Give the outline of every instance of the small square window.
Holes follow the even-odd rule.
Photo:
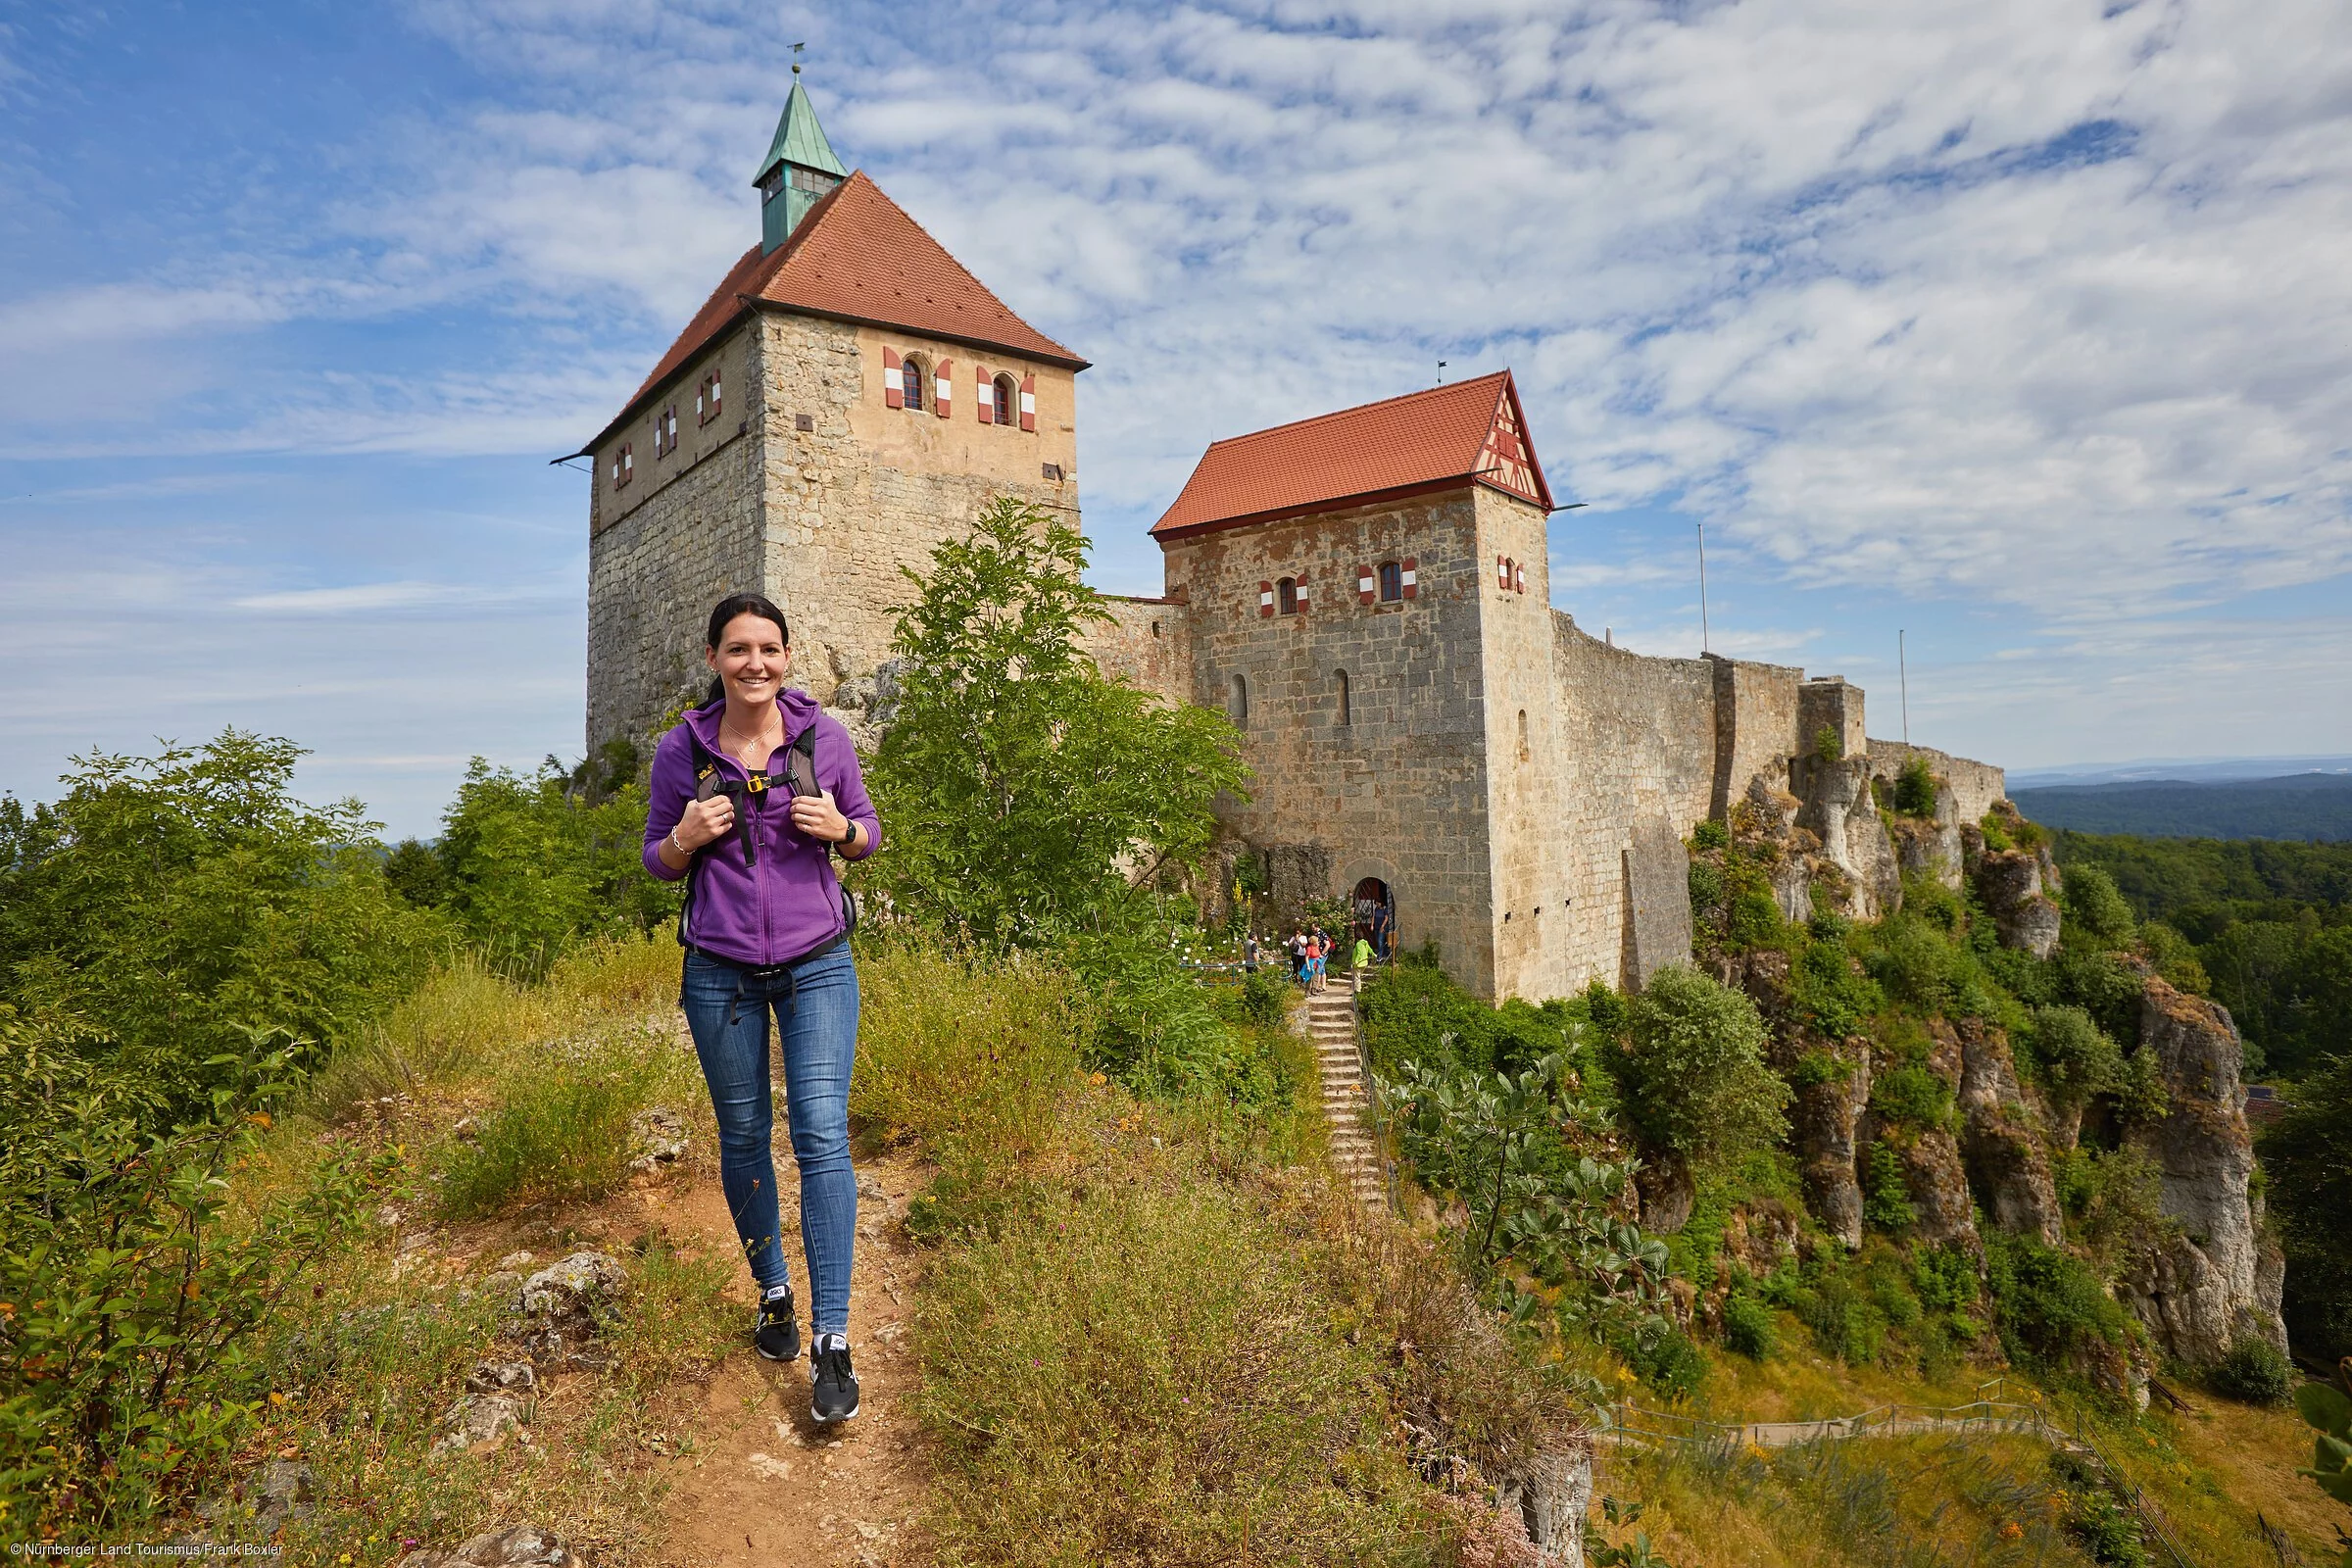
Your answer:
[[[1064,472],[1061,465],[1049,463],[1041,466],[1042,476],[1046,479],[1060,482],[1064,477]]]
[[[813,416],[806,413],[795,415],[794,423],[797,431],[805,433],[812,432],[814,425]]]

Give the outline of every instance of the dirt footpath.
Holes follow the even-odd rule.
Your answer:
[[[918,1265],[897,1223],[926,1175],[913,1161],[885,1159],[859,1165],[859,1215],[851,1307],[851,1347],[861,1392],[859,1416],[827,1430],[814,1425],[809,1413],[808,1339],[809,1300],[798,1227],[797,1175],[779,1124],[776,1156],[785,1202],[783,1220],[805,1341],[803,1357],[789,1365],[760,1358],[749,1342],[756,1294],[747,1271],[740,1271],[730,1301],[742,1311],[743,1348],[721,1365],[708,1390],[707,1412],[693,1429],[694,1451],[667,1459],[670,1560],[698,1565],[837,1565],[871,1568],[911,1560],[912,1528],[925,1489],[913,1421],[906,1405],[916,1372],[906,1336]],[[715,1173],[706,1179],[650,1192],[645,1200],[647,1215],[679,1243],[698,1242],[714,1255],[735,1255],[737,1243]]]

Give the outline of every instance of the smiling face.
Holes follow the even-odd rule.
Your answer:
[[[775,701],[789,672],[791,661],[783,630],[772,620],[751,613],[735,615],[727,624],[717,645],[707,650],[706,662],[722,680],[730,701],[754,705]]]

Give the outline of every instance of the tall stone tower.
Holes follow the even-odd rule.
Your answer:
[[[684,695],[701,687],[704,621],[712,604],[732,591],[765,592],[790,617],[797,684],[823,699],[885,658],[904,576],[1000,494],[1077,515],[1074,377],[1088,363],[1015,315],[863,173],[844,169],[796,77],[769,149],[758,168],[762,234],[726,274],[615,417],[575,455],[592,457],[586,745],[643,736]]]
[[[1242,729],[1252,798],[1224,811],[1226,830],[1268,860],[1280,906],[1325,896],[1386,905],[1406,946],[1434,940],[1455,972],[1483,994],[1509,994],[1517,985],[1515,937],[1501,917],[1522,897],[1532,906],[1557,898],[1525,890],[1523,843],[1548,832],[1551,804],[1519,764],[1553,723],[1545,527],[1552,502],[1508,371],[1214,443],[1153,531],[1189,653],[1191,701],[1224,708]]]

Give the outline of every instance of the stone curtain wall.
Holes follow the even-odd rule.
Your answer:
[[[1976,824],[1994,804],[2005,799],[2005,771],[1998,766],[1956,757],[1931,748],[1910,746],[1900,742],[1872,738],[1866,744],[1873,777],[1885,780],[1890,788],[1905,764],[1915,756],[1926,760],[1932,773],[1945,781],[1954,822]]]
[[[1801,669],[1702,655],[1713,667],[1716,713],[1716,735],[1711,814],[1722,818],[1754,776],[1765,775],[1779,788],[1787,789],[1787,761],[1811,743],[1798,738],[1799,692],[1805,681]]]
[[[1110,622],[1090,627],[1078,638],[1079,645],[1104,675],[1125,680],[1171,703],[1193,703],[1192,654],[1187,606],[1165,599],[1105,595],[1105,606],[1115,618]]]
[[[1396,903],[1399,941],[1410,948],[1435,938],[1447,970],[1481,995],[1494,991],[1486,762],[1487,727],[1482,693],[1480,597],[1492,577],[1492,560],[1483,558],[1476,508],[1467,489],[1180,539],[1166,545],[1170,596],[1182,595],[1191,629],[1193,701],[1233,711],[1233,677],[1249,683],[1243,756],[1254,771],[1251,801],[1225,808],[1226,829],[1269,858],[1278,918],[1292,918],[1299,897],[1347,895],[1364,875],[1387,880]],[[1417,556],[1417,598],[1366,607],[1357,602],[1356,567]],[[1306,574],[1308,609],[1297,615],[1260,615],[1259,582]],[[1339,671],[1348,672],[1349,723],[1339,722]]]
[[[759,398],[749,333],[738,329],[680,372],[679,449],[664,459],[654,456],[653,417],[669,400],[659,400],[598,449],[592,493],[587,656],[587,748],[592,751],[613,737],[643,738],[680,698],[707,683],[703,636],[710,609],[724,594],[759,585]],[[714,363],[722,368],[722,418],[698,426],[693,412],[694,389]],[[632,483],[615,491],[611,482],[612,454],[625,440],[636,464]]]
[[[1527,953],[1509,982],[1509,993],[1538,999],[1572,993],[1593,979],[1620,986],[1636,978],[1624,972],[1632,922],[1625,853],[1635,843],[1636,825],[1647,818],[1664,824],[1678,840],[1709,814],[1715,776],[1716,671],[1711,661],[1647,658],[1606,644],[1582,632],[1567,613],[1551,611],[1553,690],[1558,718],[1552,758],[1561,808],[1554,830],[1532,853],[1547,857],[1556,892],[1567,900],[1564,919],[1546,931],[1546,943]]]

